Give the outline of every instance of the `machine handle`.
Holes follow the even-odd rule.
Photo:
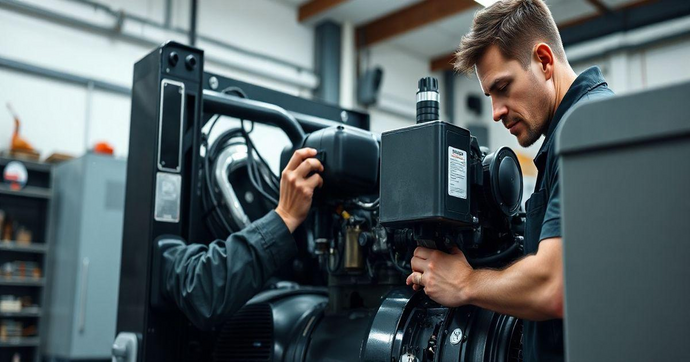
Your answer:
[[[86,307],[87,290],[88,282],[88,273],[90,261],[88,257],[85,257],[82,262],[82,275],[81,286],[80,299],[79,326],[79,332],[83,333],[85,329]]]

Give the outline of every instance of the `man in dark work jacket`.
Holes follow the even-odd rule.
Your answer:
[[[322,178],[318,173],[323,171],[323,165],[315,157],[316,149],[304,148],[295,152],[281,175],[279,205],[262,218],[254,222],[239,232],[230,235],[228,239],[215,241],[208,246],[201,244],[186,245],[180,242],[170,241],[164,244],[161,281],[164,296],[175,303],[196,326],[205,329],[221,322],[239,309],[264,286],[268,278],[286,262],[296,255],[297,249],[292,233],[305,219],[310,208],[314,190],[322,185]]]
[[[545,139],[534,161],[538,171],[536,189],[526,204],[525,257],[502,270],[473,269],[460,251],[456,249],[450,254],[418,247],[412,260],[413,272],[406,281],[416,289],[423,287],[430,298],[446,306],[458,306],[470,304],[524,319],[523,352],[525,361],[562,361],[564,357],[563,324],[563,280],[561,215],[557,156],[555,152],[554,136],[561,120],[578,104],[589,100],[613,95],[598,68],[589,68],[577,76],[568,63],[557,28],[547,7],[542,0],[504,0],[476,13],[471,32],[464,36],[456,56],[455,68],[468,73],[476,70],[480,85],[486,96],[491,97],[494,121],[500,121],[516,137],[521,146],[528,147],[544,135]]]

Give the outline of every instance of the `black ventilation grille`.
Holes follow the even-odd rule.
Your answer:
[[[218,335],[213,356],[214,362],[227,362],[232,361],[255,362],[271,361],[273,350],[273,320],[271,307],[265,303],[246,305],[235,314],[232,319],[225,323]]]
[[[516,324],[512,333],[508,351],[508,362],[523,362],[523,320],[518,320]]]

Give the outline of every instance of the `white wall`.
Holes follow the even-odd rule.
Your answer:
[[[361,54],[361,72],[369,65],[370,67],[381,66],[384,72],[378,103],[367,110],[370,114],[372,131],[379,133],[385,131],[416,123],[416,95],[418,80],[423,77],[432,76],[440,78],[440,74],[429,72],[429,59],[422,59],[391,44],[382,44],[371,48],[368,53]]]
[[[624,94],[630,92],[667,85],[690,80],[690,67],[687,66],[690,59],[690,36],[682,38],[663,42],[645,47],[641,49],[617,51],[607,56],[589,60],[577,62],[573,64],[574,69],[579,72],[593,65],[599,66],[610,87],[618,94]]]
[[[0,102],[11,101],[22,120],[22,133],[45,157],[56,150],[77,156],[97,141],[104,140],[114,144],[118,156],[126,156],[128,146],[130,98],[96,89],[90,92],[84,87],[46,79],[0,68]],[[0,8],[0,56],[118,84],[127,87],[131,84],[133,63],[150,51],[149,47],[28,16]],[[313,28],[298,23],[296,9],[282,2],[267,0],[205,0],[199,2],[199,33],[244,48],[291,62],[313,72],[314,44]],[[428,59],[422,59],[391,44],[383,44],[371,48],[368,53],[360,54],[361,67],[380,65],[385,69],[379,104],[369,108],[372,131],[380,132],[414,123],[416,86],[419,78],[431,75],[440,78],[443,92],[444,86],[441,74],[430,74]],[[690,56],[690,38],[646,46],[633,51],[620,51],[597,59],[573,63],[578,72],[593,64],[599,64],[612,87],[618,94],[690,79],[690,68],[685,65]],[[200,42],[209,60],[205,65],[206,70],[293,94],[310,97],[311,91],[288,80],[303,79],[294,69]],[[457,75],[455,83],[455,121],[461,125],[480,123],[488,125],[491,149],[506,145],[532,156],[537,152],[539,144],[525,150],[519,147],[513,136],[491,119],[490,99],[483,97],[475,77]],[[101,24],[110,24],[114,21],[109,15],[78,3],[61,0],[22,0],[28,3]],[[341,102],[346,106],[353,106],[355,57],[353,26],[345,23],[343,31],[344,78],[341,85]],[[112,8],[160,22],[164,20],[164,0],[111,0],[106,3]],[[186,43],[186,36],[126,21],[124,30],[135,35],[162,41],[170,37]],[[173,0],[173,27],[188,28],[189,0]],[[0,150],[9,146],[13,125],[9,112],[0,109]],[[471,93],[478,94],[484,101],[483,113],[479,118],[466,110],[466,96]],[[249,64],[265,70],[262,75],[232,64]],[[270,154],[278,152],[285,145],[268,141]],[[257,132],[256,137],[281,138],[280,132],[271,133]],[[280,81],[275,78],[283,77],[289,81]]]
[[[3,105],[0,111],[0,149],[8,149],[13,127],[12,117],[4,109],[4,103],[11,102],[22,120],[21,134],[45,157],[54,152],[62,152],[77,156],[98,141],[107,141],[114,145],[117,156],[126,156],[128,149],[130,106],[130,97],[99,90],[88,91],[86,87],[29,75],[0,67],[0,101]],[[198,34],[218,39],[230,44],[291,62],[307,70],[301,74],[294,68],[199,42],[198,46],[204,49],[208,60],[205,66],[206,70],[297,95],[311,97],[311,91],[290,81],[308,79],[313,72],[313,29],[298,23],[296,9],[283,3],[267,0],[242,1],[199,0]],[[0,8],[0,56],[10,59],[130,87],[134,63],[152,50],[152,47],[126,41],[119,38],[97,34]],[[112,26],[115,22],[110,15],[79,3],[61,0],[23,0],[27,3],[105,26]],[[164,19],[164,0],[104,0],[113,10],[120,10],[161,23]],[[186,43],[186,36],[152,27],[126,21],[123,32],[161,43],[168,39],[173,39]],[[188,29],[189,0],[173,0],[172,26]],[[265,72],[264,77],[242,67],[231,67],[233,63],[251,65]],[[267,142],[271,149],[282,149],[282,145],[272,142]],[[281,137],[268,131],[267,137]],[[282,77],[288,81],[275,80]]]

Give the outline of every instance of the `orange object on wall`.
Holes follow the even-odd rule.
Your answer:
[[[112,155],[114,154],[114,149],[109,143],[105,142],[99,142],[94,145],[93,150],[94,153]]]
[[[14,132],[12,138],[10,150],[15,151],[34,151],[33,147],[24,139],[19,135],[20,123],[19,117],[17,115],[14,111],[10,103],[8,101],[7,107],[14,119],[15,127]]]

